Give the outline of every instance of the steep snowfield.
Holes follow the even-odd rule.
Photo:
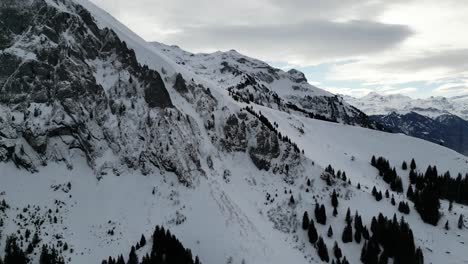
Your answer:
[[[466,120],[468,120],[468,101],[466,100],[467,96],[462,96],[449,98],[441,97],[431,97],[424,99],[413,99],[407,96],[397,94],[395,95],[382,95],[372,92],[365,96],[360,98],[348,96],[343,96],[344,100],[350,104],[360,109],[369,115],[384,115],[393,111],[401,113],[407,113],[412,111],[432,118],[447,114],[457,115]]]
[[[448,170],[454,175],[468,172],[468,158],[454,151],[439,145],[423,140],[400,134],[394,134],[317,120],[312,120],[298,116],[289,115],[260,106],[254,106],[272,121],[279,123],[279,130],[293,139],[300,147],[305,149],[305,155],[323,167],[331,163],[334,168],[345,170],[353,178],[371,182],[375,182],[376,174],[374,168],[368,166],[373,154],[377,157],[382,156],[388,159],[392,165],[399,169],[403,161],[409,162],[414,157],[420,171],[424,172],[428,165],[437,165],[440,171],[444,172]],[[380,183],[379,178],[376,183]]]
[[[20,222],[16,214],[28,215],[21,210],[29,205],[39,206],[38,215],[46,221],[41,230],[43,242],[56,242],[57,237],[61,237],[75,251],[64,254],[71,263],[98,263],[109,255],[128,254],[129,247],[137,242],[143,233],[149,238],[156,225],[163,225],[168,228],[205,263],[225,263],[230,256],[238,264],[243,258],[249,263],[284,263],[290,261],[300,264],[304,257],[300,252],[293,248],[290,235],[274,229],[267,216],[268,207],[263,205],[265,198],[264,190],[276,188],[280,190],[278,199],[280,203],[289,201],[289,195],[283,194],[283,188],[290,188],[279,178],[273,178],[266,173],[258,172],[250,161],[233,156],[231,164],[226,164],[226,168],[233,168],[229,183],[224,182],[222,175],[212,175],[207,179],[202,179],[197,189],[189,189],[179,184],[173,174],[155,174],[146,176],[136,173],[119,176],[109,175],[98,181],[81,157],[75,157],[76,167],[72,170],[68,170],[63,166],[51,164],[36,174],[20,171],[11,164],[0,164],[2,182],[0,186],[1,198],[6,199],[12,208],[7,211],[7,216]],[[7,225],[2,229],[4,236],[18,231],[18,225],[6,221]],[[49,207],[58,218],[58,223],[50,223],[46,217]],[[61,185],[66,191],[60,189],[53,191],[54,185]],[[107,234],[107,230],[114,230],[115,234],[111,236]],[[65,187],[69,181],[71,185],[70,191]],[[60,201],[60,205],[56,206],[54,201]],[[235,167],[240,163],[245,165],[241,167]],[[314,173],[318,174],[321,170],[316,169]]]
[[[351,208],[351,212],[357,210],[364,215],[365,222],[369,223],[371,217],[381,212],[391,218],[396,208],[391,205],[389,199],[384,198],[384,202],[377,203],[369,193],[374,186],[383,191],[389,188],[385,182],[378,176],[378,171],[369,164],[372,155],[385,157],[390,161],[391,165],[396,167],[398,175],[402,176],[405,193],[408,186],[408,171],[401,170],[401,165],[403,161],[409,162],[413,157],[418,165],[417,170],[424,172],[429,165],[436,165],[440,172],[450,171],[453,178],[459,173],[464,174],[468,172],[468,158],[456,152],[433,143],[399,134],[393,134],[357,127],[349,126],[289,115],[264,107],[254,106],[272,121],[279,123],[279,130],[293,139],[299,146],[305,150],[305,155],[323,167],[331,164],[335,170],[344,170],[355,187],[359,182],[363,187],[362,191],[353,192],[350,199],[345,204]],[[436,228],[423,223],[420,217],[413,208],[409,216],[403,215],[410,224],[415,233],[416,243],[424,249],[425,259],[428,263],[463,263],[468,261],[468,256],[464,249],[468,240],[468,233],[465,228],[462,232],[454,227],[461,212],[466,215],[468,208],[464,205],[455,205],[456,209],[450,213],[447,211],[448,205],[447,201],[443,201],[441,208],[444,215]],[[354,258],[350,263],[359,263],[360,247],[351,246],[352,250],[347,247],[345,251],[347,256],[351,254]],[[448,220],[452,228],[449,232],[443,229],[443,224]],[[405,200],[405,196],[394,193],[396,201]],[[397,212],[397,218],[403,216]],[[338,230],[340,236],[342,230]]]

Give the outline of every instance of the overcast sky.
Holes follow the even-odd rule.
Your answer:
[[[384,94],[401,93],[415,97],[468,95],[468,1],[460,0],[250,0],[92,0],[147,40],[179,45],[184,49],[194,52],[208,52],[234,49],[249,56],[261,59],[277,67],[287,69],[294,67],[304,72],[311,83],[332,92],[360,96],[374,91]]]

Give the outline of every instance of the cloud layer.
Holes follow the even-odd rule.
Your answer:
[[[235,49],[250,56],[269,61],[275,61],[282,65],[304,66],[325,63],[342,62],[331,68],[327,75],[328,81],[355,80],[361,82],[363,87],[340,87],[359,93],[369,90],[390,90],[418,96],[427,96],[432,94],[453,95],[465,91],[468,60],[468,36],[465,32],[468,25],[468,2],[453,0],[440,1],[436,0],[357,0],[353,1],[333,0],[259,0],[255,1],[247,0],[201,0],[197,1],[177,0],[91,0],[105,9],[147,40],[175,44],[194,52],[208,52]],[[439,83],[440,88],[429,85],[411,86],[413,82]],[[319,80],[324,85],[334,91],[341,88],[327,84],[327,80]],[[447,88],[456,82],[458,88]],[[407,82],[407,87],[400,87]]]

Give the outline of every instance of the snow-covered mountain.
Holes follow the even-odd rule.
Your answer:
[[[340,97],[309,84],[305,76],[302,72],[292,69],[287,72],[273,67],[264,62],[243,55],[234,50],[222,52],[194,54],[183,50],[176,46],[169,46],[161,43],[153,42],[153,46],[161,53],[166,55],[178,64],[183,66],[198,75],[213,82],[219,87],[228,90],[231,96],[236,99],[247,103],[251,102],[290,113],[299,114],[310,117],[377,129],[382,129],[379,125],[371,121],[363,112],[347,103]]]
[[[414,112],[410,112],[405,114],[400,114],[393,112],[387,115],[379,115],[371,116],[371,118],[383,125],[387,130],[420,138],[448,147],[468,156],[468,121],[465,120],[457,116],[448,114],[439,116],[435,118],[427,117]]]
[[[370,257],[411,259],[413,264],[421,252],[428,263],[462,263],[468,261],[465,249],[468,233],[464,219],[468,214],[466,194],[459,191],[468,187],[468,158],[445,147],[411,137],[366,128],[376,125],[366,115],[335,96],[309,85],[299,71],[284,72],[234,52],[207,54],[191,54],[174,47],[147,43],[105,12],[86,0],[8,0],[0,5],[0,198],[0,248],[15,249],[0,253],[6,264],[20,263],[17,258],[23,250],[30,263],[44,263],[42,245],[54,246],[67,263],[99,263],[110,256],[122,255],[128,261],[132,251],[141,260],[160,239],[151,235],[156,225],[167,227],[203,263],[321,263],[315,245],[323,251],[323,243],[310,243],[313,232],[301,229],[303,215],[306,210],[315,222],[313,207],[320,203],[326,207],[326,224],[308,225],[327,246],[329,258],[335,258],[334,242],[341,248],[340,263],[357,263]],[[373,155],[385,157],[402,180],[404,191],[410,186],[410,173],[399,165],[414,158],[417,172],[423,173],[429,165],[454,176],[443,178],[449,190],[456,194],[450,210],[445,191],[440,190],[441,203],[439,224],[435,226],[423,222],[426,196],[435,179],[432,175],[416,185],[413,199],[388,185],[370,162]],[[390,247],[376,227],[393,227],[392,237],[409,244],[407,251]],[[354,216],[351,242],[342,240],[348,207]],[[407,214],[398,209],[394,202],[410,202],[412,211]],[[334,191],[339,195],[334,217],[330,198]],[[143,234],[148,238],[147,244],[130,251]],[[376,200],[376,191],[386,191],[389,196]],[[398,218],[390,224],[382,217],[394,217]],[[377,246],[387,249],[385,254],[374,250]],[[367,230],[372,236],[358,235]],[[418,213],[410,199],[418,206]]]
[[[390,95],[382,95],[372,92],[365,96],[360,98],[348,96],[343,96],[344,100],[350,104],[358,108],[369,115],[384,115],[392,112],[396,112],[404,114],[410,112],[414,112],[433,118],[442,115],[451,114],[456,115],[468,121],[468,96],[461,96],[448,98],[444,97],[431,97],[423,99],[413,99],[410,97],[398,94]]]

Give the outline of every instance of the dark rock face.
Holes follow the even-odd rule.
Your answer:
[[[298,83],[303,83],[307,82],[307,80],[304,74],[304,73],[301,72],[295,69],[292,69],[288,71],[289,77],[292,80]]]
[[[271,166],[271,160],[278,157],[280,154],[279,144],[277,135],[268,130],[264,127],[256,136],[256,146],[249,148],[249,154],[253,162],[257,167],[258,169],[263,170],[269,170]]]
[[[394,112],[387,115],[381,115],[371,116],[371,118],[385,126],[387,130],[397,133],[402,133],[411,136],[416,137],[438,144],[443,145],[465,155],[468,155],[468,121],[460,118],[454,115],[443,115],[434,119],[412,112],[405,114],[399,114]]]
[[[234,151],[246,151],[247,147],[246,128],[245,122],[241,120],[240,121],[236,115],[230,115],[226,121],[224,128],[225,139],[222,140],[223,144],[227,151],[231,152]],[[243,117],[245,118],[246,116],[244,113]]]
[[[174,89],[180,93],[187,93],[188,91],[188,90],[185,79],[183,77],[179,72],[176,76],[176,77],[174,85]]]
[[[105,175],[108,170],[118,172],[123,164],[147,174],[158,168],[174,172],[181,182],[191,185],[198,175],[204,175],[200,162],[198,140],[199,129],[186,118],[179,118],[182,114],[174,108],[162,77],[158,72],[138,63],[135,53],[111,30],[106,28],[100,29],[88,11],[68,0],[57,0],[66,10],[59,9],[41,0],[13,1],[0,7],[0,107],[4,113],[0,119],[0,161],[12,161],[19,167],[34,171],[49,161],[66,163],[71,169],[75,153],[79,151],[98,176]],[[103,163],[98,161],[106,154],[115,157]],[[14,39],[16,48],[10,49]]]
[[[155,72],[150,72],[152,76],[148,77],[145,76],[145,81],[146,79],[147,84],[144,91],[145,93],[145,101],[147,102],[148,106],[153,108],[155,107],[159,107],[163,108],[167,107],[171,107],[173,106],[168,93],[163,82],[159,73]]]

